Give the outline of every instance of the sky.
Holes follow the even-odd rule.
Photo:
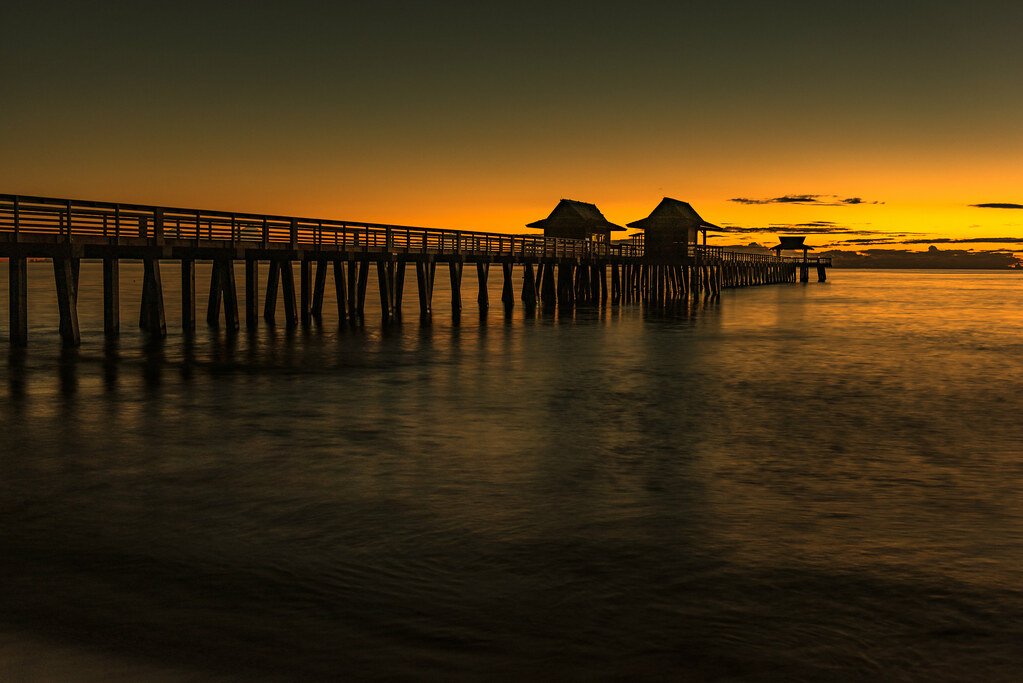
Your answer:
[[[7,0],[0,8],[0,192],[5,193],[519,233],[565,198],[592,202],[619,225],[647,216],[664,195],[690,202],[705,220],[736,231],[713,238],[719,244],[767,243],[779,233],[811,235],[807,243],[853,249],[875,244],[922,250],[933,244],[1023,252],[1023,87],[1023,3],[991,2],[678,2],[448,2],[228,3],[56,2]]]

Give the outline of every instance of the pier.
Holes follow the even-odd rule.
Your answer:
[[[457,315],[462,308],[462,280],[466,263],[476,272],[478,308],[490,308],[487,285],[492,265],[499,266],[503,284],[501,304],[509,312],[519,300],[527,311],[638,303],[663,306],[718,296],[723,289],[809,280],[808,271],[814,266],[823,282],[829,258],[729,251],[690,240],[674,241],[670,248],[648,253],[641,237],[619,241],[451,230],[359,222],[0,194],[0,257],[9,258],[10,341],[15,347],[28,345],[28,270],[30,259],[51,259],[62,342],[69,347],[80,344],[77,298],[81,258],[102,260],[104,333],[117,336],[121,323],[119,261],[127,259],[144,263],[144,281],[138,306],[140,327],[155,338],[167,335],[164,268],[170,262],[178,267],[182,311],[180,324],[185,333],[195,329],[197,289],[195,263],[200,260],[213,262],[206,308],[206,323],[234,329],[276,323],[277,297],[283,297],[286,327],[307,326],[322,316],[328,274],[333,279],[339,320],[361,320],[374,270],[384,323],[400,318],[408,265],[414,265],[420,316],[430,317],[438,265],[447,270],[452,311]],[[234,265],[244,261],[245,311],[240,311]],[[521,283],[514,276],[516,266],[522,268]]]

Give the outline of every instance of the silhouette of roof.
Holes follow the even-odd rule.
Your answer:
[[[558,204],[547,218],[530,223],[526,227],[545,229],[549,228],[584,227],[592,232],[617,231],[624,231],[625,228],[609,222],[597,208],[594,204],[565,199],[561,199]]]
[[[780,244],[770,248],[773,250],[777,249],[786,250],[801,250],[805,249],[812,250],[816,248],[804,244],[805,236],[779,236]]]
[[[701,230],[714,230],[721,231],[722,229],[715,225],[707,222],[686,202],[670,198],[664,197],[658,205],[647,218],[642,219],[628,223],[628,227],[637,228],[648,230],[669,229],[694,227]]]

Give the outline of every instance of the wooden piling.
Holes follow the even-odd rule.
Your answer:
[[[401,319],[402,315],[403,294],[406,266],[406,260],[399,260],[392,265],[394,269],[393,280],[393,307],[392,314],[396,319]]]
[[[394,299],[393,296],[393,266],[390,262],[379,260],[376,265],[378,278],[382,319],[386,322],[390,320],[393,316]]]
[[[9,257],[9,306],[10,334],[11,344],[16,347],[25,347],[28,341],[27,268],[27,259],[23,256],[17,255]]]
[[[162,338],[166,336],[166,323],[162,290],[162,281],[159,261],[154,258],[143,258],[144,272],[141,310],[140,315],[140,327],[153,337]]]
[[[513,263],[509,262],[502,262],[503,283],[502,288],[502,302],[506,312],[510,312],[514,307]]]
[[[245,262],[245,313],[246,325],[248,329],[255,329],[258,325],[258,260],[246,257]]]
[[[325,292],[327,269],[327,261],[323,258],[318,258],[315,263],[315,271],[312,298],[310,310],[310,316],[314,319],[318,321],[322,319],[322,311]]]
[[[80,333],[77,309],[77,292],[75,291],[72,261],[78,260],[70,257],[54,257],[53,264],[60,322],[60,334],[64,346],[71,347],[80,345]]]
[[[485,311],[489,309],[489,296],[487,291],[489,270],[490,264],[483,262],[477,262],[476,266],[478,282],[478,293],[477,300],[480,311]]]
[[[340,259],[334,259],[332,263],[337,307],[339,323],[343,323],[347,316],[347,297],[346,276],[344,266],[344,261]]]
[[[418,291],[420,306],[420,313],[422,317],[427,317],[431,315],[432,311],[432,293],[435,269],[435,262],[430,262],[416,261],[416,267]]]
[[[281,271],[281,262],[274,259],[269,264],[266,292],[264,302],[264,317],[267,322],[271,324],[275,322],[279,284]]]
[[[103,295],[104,317],[104,333],[109,336],[115,336],[119,334],[120,315],[119,304],[119,262],[116,257],[108,256],[103,258]]]
[[[452,313],[458,315],[462,309],[461,294],[461,283],[463,266],[463,262],[458,260],[449,261],[449,271],[451,287],[451,305]]]
[[[365,299],[368,281],[369,269],[369,261],[364,259],[359,262],[358,276],[355,307],[356,313],[360,318],[364,316]]]
[[[280,279],[282,294],[284,300],[286,324],[286,328],[292,329],[298,326],[299,322],[299,317],[296,300],[296,294],[293,269],[291,261],[286,259],[280,261]]]
[[[299,288],[300,314],[300,321],[303,326],[309,326],[311,322],[312,284],[312,276],[311,261],[307,258],[302,258],[300,262],[300,284]]]
[[[527,312],[532,313],[536,307],[538,297],[533,265],[531,262],[524,263],[524,267],[522,291],[521,297]]]

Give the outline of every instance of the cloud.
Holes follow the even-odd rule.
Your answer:
[[[777,204],[786,204],[832,206],[847,206],[865,204],[881,204],[885,202],[875,201],[866,201],[859,197],[853,197],[841,198],[833,194],[789,194],[778,197],[763,199],[754,199],[743,197],[738,197],[727,200],[733,202],[748,205]]]
[[[1023,204],[1009,203],[999,203],[989,203],[971,204],[970,207],[977,208],[985,208],[1008,209],[1023,209]]]
[[[1023,244],[1023,237],[984,237],[962,238],[923,238],[915,236],[901,235],[890,235],[884,238],[854,238],[839,241],[827,246],[849,246],[884,245],[959,244]]]

